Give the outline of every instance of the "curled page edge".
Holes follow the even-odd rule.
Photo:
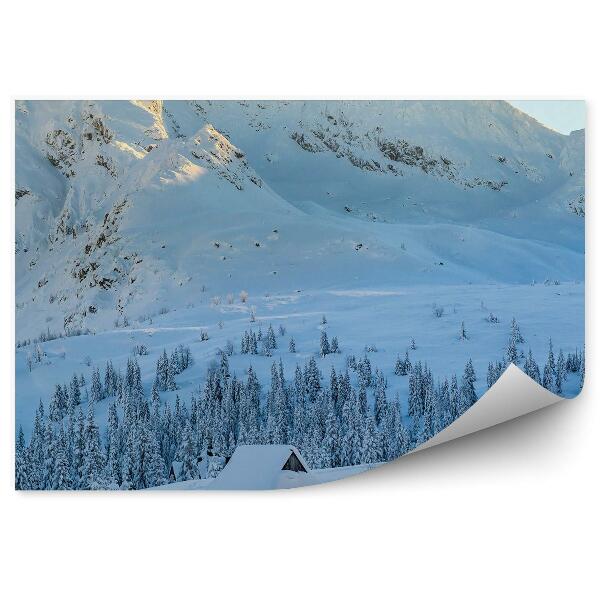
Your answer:
[[[523,415],[554,404],[563,399],[542,387],[512,363],[497,381],[474,405],[455,421],[426,442],[411,451],[410,454],[462,437],[516,418]]]

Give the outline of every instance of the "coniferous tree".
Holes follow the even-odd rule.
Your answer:
[[[555,375],[555,382],[554,389],[557,394],[561,394],[563,390],[562,391],[562,386],[563,382],[566,378],[566,371],[564,353],[560,348],[558,357],[556,362]]]
[[[88,413],[85,425],[84,442],[82,472],[82,480],[81,484],[84,489],[98,489],[102,484],[103,460],[100,442],[100,437],[98,427],[95,422],[94,413],[94,401],[90,400],[88,407]]]
[[[375,378],[374,412],[375,424],[379,427],[383,420],[386,413],[387,407],[386,389],[387,383],[381,371],[377,370]]]
[[[122,452],[120,436],[119,421],[115,401],[109,406],[108,417],[107,444],[107,464],[106,473],[108,480],[117,486],[122,485],[121,460],[121,456]]]
[[[73,488],[73,483],[71,479],[71,474],[68,461],[67,451],[66,437],[61,425],[60,431],[56,439],[55,445],[53,478],[52,485],[52,489],[57,490],[67,490]]]
[[[81,407],[77,413],[74,421],[73,456],[72,471],[71,478],[76,484],[77,489],[82,487],[81,483],[84,475],[83,471],[85,448],[85,419]]]
[[[80,382],[74,373],[70,383],[69,392],[69,399],[67,407],[67,413],[70,415],[74,414],[75,407],[79,406],[81,402]]]
[[[486,380],[488,388],[491,388],[496,381],[496,370],[494,364],[495,363],[490,362],[488,365],[487,376]]]
[[[456,375],[452,375],[450,386],[449,397],[450,417],[453,422],[460,414],[460,394]]]
[[[320,341],[320,353],[321,357],[323,357],[330,353],[330,348],[326,330],[322,330],[321,332]]]
[[[539,384],[541,383],[540,372],[539,368],[533,356],[531,349],[529,349],[528,355],[524,365],[524,372],[531,378]]]
[[[511,339],[514,340],[515,344],[523,343],[525,341],[520,331],[519,325],[517,323],[516,319],[513,317],[511,324]]]
[[[269,324],[269,325],[266,336],[266,341],[265,345],[270,351],[277,349],[277,343],[275,334],[273,328],[271,324]]]
[[[54,475],[56,448],[54,428],[50,419],[46,421],[42,440],[43,450],[43,460],[41,470],[41,489],[52,489]]]
[[[91,393],[90,399],[92,403],[97,403],[101,401],[103,396],[102,383],[101,385],[100,379],[99,368],[95,368],[92,374]]]
[[[462,379],[460,392],[461,400],[461,412],[463,412],[472,406],[477,401],[477,397],[474,385],[476,380],[475,372],[470,358],[466,365]]]
[[[289,348],[288,348],[290,353],[295,354],[296,352],[296,348],[295,341],[293,337],[290,337],[289,344]]]
[[[378,462],[380,458],[378,448],[377,438],[378,436],[375,420],[370,414],[367,418],[361,452],[361,463],[370,464]]]
[[[327,407],[327,412],[325,422],[324,434],[322,444],[323,454],[323,458],[322,462],[324,467],[336,467],[340,465],[340,437],[339,424],[336,413],[334,404],[330,397]]]
[[[333,336],[330,345],[330,353],[335,354],[339,353],[339,345],[338,338],[335,336]]]
[[[144,448],[145,480],[147,487],[154,487],[166,483],[165,464],[160,452],[160,447],[156,438],[148,428],[146,436]]]
[[[319,393],[321,389],[320,377],[320,373],[317,367],[314,357],[311,357],[304,373],[305,387],[307,398],[308,401],[312,403],[316,402]]]
[[[178,389],[174,378],[175,372],[175,368],[174,361],[170,360],[167,364],[167,370],[166,391],[174,391]]]
[[[401,375],[405,375],[404,368],[404,361],[400,358],[399,354],[396,359],[394,370],[394,374],[399,376]]]
[[[506,359],[507,364],[511,363],[516,365],[518,362],[518,355],[515,341],[515,337],[511,337],[508,346],[507,350]]]
[[[552,340],[550,338],[549,343],[549,351],[547,361],[544,368],[543,373],[542,383],[543,387],[553,392],[555,383],[556,375],[556,369],[554,357],[553,350]]]
[[[17,436],[15,456],[15,489],[22,490],[34,489],[30,476],[30,464],[29,466],[30,455],[29,451],[25,444],[24,434],[21,425]]]
[[[225,352],[221,352],[220,355],[220,365],[219,369],[220,371],[221,377],[226,378],[230,378],[229,363],[227,356]]]

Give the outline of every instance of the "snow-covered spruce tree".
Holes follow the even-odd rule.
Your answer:
[[[180,480],[184,481],[197,478],[198,474],[197,467],[197,459],[196,450],[190,425],[188,424],[184,429],[179,456],[182,463]]]
[[[506,358],[506,364],[518,364],[518,354],[515,341],[515,338],[511,336],[507,349]]]
[[[53,475],[52,489],[57,490],[66,490],[73,489],[73,483],[71,479],[71,474],[68,461],[66,438],[64,431],[61,424],[58,435],[56,438],[56,447],[54,455],[54,461],[55,459]]]
[[[20,490],[25,490],[34,489],[31,479],[31,471],[30,458],[31,454],[29,450],[26,446],[22,427],[19,427],[19,432],[17,436],[15,454],[15,489]]]
[[[109,407],[108,415],[107,438],[107,446],[106,453],[107,457],[106,466],[106,476],[109,483],[119,487],[122,483],[121,462],[122,452],[120,431],[116,403],[112,402]]]
[[[350,397],[351,387],[350,377],[347,370],[344,374],[340,373],[337,379],[337,396],[332,394],[332,400],[335,402],[334,407],[339,420],[341,420],[343,407]],[[359,402],[366,402],[366,391],[364,385],[359,383],[359,390],[363,390],[364,390],[364,395],[360,395],[360,391],[359,392]]]
[[[164,349],[163,352],[157,360],[156,369],[156,380],[159,386],[159,390],[164,392],[168,390],[168,357]]]
[[[538,366],[533,356],[531,349],[529,349],[528,355],[524,364],[524,371],[526,375],[527,375],[539,384],[541,384],[540,371]]]
[[[404,359],[401,359],[398,354],[397,359],[395,365],[394,373],[400,376],[404,376],[408,375],[412,368],[411,362],[409,358],[408,351],[406,351]]]
[[[295,341],[293,337],[290,337],[288,348],[289,352],[293,354],[297,353],[296,352],[296,348]]]
[[[542,383],[543,387],[551,391],[554,391],[554,387],[556,376],[556,368],[553,350],[552,340],[550,338],[549,343],[549,351],[548,356],[543,372]]]
[[[555,391],[558,395],[562,393],[562,385],[567,376],[566,369],[566,365],[564,355],[561,348],[556,362],[555,377]]]
[[[229,362],[227,356],[225,352],[220,352],[220,362],[219,371],[222,378],[230,378]]]
[[[333,336],[330,345],[330,353],[335,354],[339,352],[339,344],[337,336]]]
[[[45,423],[43,434],[43,453],[44,451],[43,461],[41,467],[41,479],[42,485],[41,489],[52,489],[52,485],[54,477],[55,460],[56,450],[56,438],[52,422],[49,418]]]
[[[321,375],[316,363],[315,359],[311,356],[308,364],[305,368],[304,377],[307,400],[311,403],[317,402],[318,395],[321,389],[321,382],[320,384]]]
[[[568,372],[575,373],[580,372],[582,364],[582,356],[578,349],[576,348],[574,353],[568,353],[566,361],[566,369]]]
[[[363,359],[358,362],[357,368],[359,380],[359,384],[367,387],[371,386],[373,382],[372,371],[371,363],[366,354]]]
[[[81,408],[79,408],[73,422],[73,432],[72,451],[73,455],[71,467],[72,469],[71,478],[74,483],[74,487],[78,489],[82,488],[85,447],[85,419]]]
[[[401,376],[406,375],[404,368],[404,361],[400,358],[399,354],[396,359],[394,370],[394,374],[398,376]]]
[[[341,465],[346,466],[360,464],[362,456],[362,441],[358,431],[360,422],[360,415],[358,409],[358,404],[355,391],[352,389],[349,397],[342,408],[341,427],[342,436],[341,443]]]
[[[271,324],[269,324],[269,325],[266,336],[266,341],[270,350],[273,350],[277,349],[277,343],[275,334],[273,328]]]
[[[167,364],[166,388],[166,391],[174,391],[178,389],[175,380],[175,374],[176,368],[173,361],[168,361]]]
[[[515,344],[524,343],[524,339],[520,331],[519,326],[514,316],[511,323],[511,338]]]
[[[461,408],[460,412],[462,413],[472,406],[476,402],[477,397],[474,385],[476,380],[476,376],[471,359],[469,359],[465,367],[464,373],[462,378],[460,391],[461,401]]]
[[[493,362],[489,362],[491,363],[488,363],[488,367],[486,381],[488,388],[491,388],[496,381],[496,372],[495,367]]]
[[[330,348],[327,334],[328,333],[324,330],[321,331],[320,340],[320,353],[321,357],[325,357],[326,355],[330,353]]]
[[[449,394],[449,404],[450,418],[453,422],[460,414],[460,394],[456,375],[453,374],[451,380]]]
[[[99,430],[94,417],[94,400],[89,401],[87,419],[85,424],[84,443],[82,473],[82,480],[81,484],[84,489],[101,489],[103,485],[103,471],[104,465],[100,441]]]
[[[357,371],[357,363],[355,355],[351,354],[346,356],[346,366],[347,370]]]
[[[160,447],[156,438],[151,429],[147,426],[145,429],[144,441],[142,449],[143,454],[144,474],[144,478],[146,487],[153,487],[161,485],[167,482],[165,471],[165,464],[160,452]]]
[[[422,374],[420,361],[418,362],[411,373],[409,379],[408,404],[408,412],[411,417],[418,419],[421,415],[420,406],[421,384],[421,378]]]
[[[431,388],[427,387],[425,394],[425,397],[423,411],[423,423],[422,436],[420,442],[423,443],[435,435],[435,426],[434,403],[433,394]]]
[[[378,460],[382,460],[391,461],[401,455],[401,420],[399,403],[398,399],[388,403],[383,423],[381,441],[380,456]]]
[[[379,427],[384,419],[387,409],[387,402],[386,393],[387,383],[383,374],[380,370],[376,370],[375,381],[374,410],[375,424]]]
[[[76,407],[81,403],[81,399],[80,382],[75,373],[74,373],[70,383],[69,390],[69,395],[68,402],[66,408],[69,415],[73,414]]]
[[[413,336],[410,341],[409,348],[414,351],[414,350],[418,349],[417,348],[416,342]]]
[[[96,403],[100,402],[103,398],[103,392],[102,385],[100,380],[100,376],[99,369],[95,368],[92,374],[91,389],[91,394],[90,398],[91,402]]]
[[[374,417],[369,415],[366,421],[365,429],[361,452],[361,463],[366,464],[370,464],[378,462],[380,459],[380,450],[378,442],[378,433]]]
[[[35,414],[32,435],[29,446],[31,457],[31,479],[32,489],[44,489],[44,471],[45,449],[44,439],[45,425],[45,412],[43,403],[41,399]]]
[[[64,411],[63,407],[64,401],[62,400],[63,396],[63,389],[61,385],[57,384],[52,398],[51,399],[49,407],[49,419],[54,422],[60,422],[64,415]]]
[[[468,340],[469,338],[468,334],[467,333],[464,321],[462,321],[461,324],[459,335],[459,339],[462,340]]]
[[[107,397],[115,395],[115,391],[114,370],[112,365],[112,361],[108,361],[105,368],[104,383],[104,389]]]
[[[444,381],[438,382],[435,391],[436,424],[436,432],[447,426],[451,422],[450,415],[450,391],[448,379],[444,379]]]
[[[324,468],[336,467],[340,465],[341,461],[340,452],[340,439],[339,424],[332,401],[328,406],[325,422],[325,430],[322,445],[324,458],[323,463]]]
[[[362,419],[365,419],[369,411],[368,406],[368,402],[367,391],[364,386],[359,386],[358,396],[359,410]]]
[[[141,474],[140,438],[137,432],[137,426],[133,423],[126,431],[126,435],[123,452],[122,478],[121,490],[139,489],[141,484]]]
[[[334,408],[338,405],[339,390],[338,389],[338,377],[334,365],[332,365],[331,368],[330,375],[329,392],[331,401]]]

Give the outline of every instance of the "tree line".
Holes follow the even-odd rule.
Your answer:
[[[124,375],[108,361],[102,378],[97,367],[92,373],[89,395],[84,377],[75,374],[67,384],[57,385],[47,412],[41,400],[35,415],[31,438],[27,444],[21,429],[16,443],[16,485],[18,489],[140,489],[167,483],[169,466],[176,460],[182,463],[179,479],[194,479],[200,476],[198,458],[209,454],[229,458],[238,444],[294,444],[313,468],[329,468],[393,460],[429,439],[469,409],[477,400],[475,369],[469,358],[461,375],[437,379],[425,362],[412,363],[407,350],[403,358],[398,357],[394,371],[396,377],[408,377],[407,413],[402,415],[399,396],[389,397],[388,383],[382,371],[373,367],[368,356],[347,355],[343,370],[322,373],[314,356],[296,366],[293,375],[287,378],[282,360],[272,362],[269,383],[263,388],[251,365],[242,378],[230,370],[228,352],[219,352],[219,360],[208,367],[204,385],[191,394],[189,407],[177,395],[173,407],[161,400],[161,393],[178,389],[175,377],[193,364],[189,348],[180,345],[169,355],[164,350],[157,360],[155,378],[149,394],[145,393],[136,356],[128,360]],[[525,361],[525,372],[554,392],[567,371],[584,373],[584,358],[578,351],[565,357],[561,351],[555,361],[551,342],[549,356],[542,378],[530,352]],[[102,435],[95,418],[96,406],[105,399],[109,401],[106,431]],[[488,386],[493,385],[500,365],[507,367],[505,359],[488,367]],[[278,346],[271,327],[265,337],[269,354]],[[251,337],[249,333],[242,338],[241,352],[253,353]],[[524,343],[513,328],[508,346]],[[87,414],[82,411],[82,397],[87,398]],[[322,335],[319,354],[324,355]],[[217,468],[208,473],[216,476]]]

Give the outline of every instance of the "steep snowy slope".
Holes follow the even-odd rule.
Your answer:
[[[503,102],[260,102],[107,101],[21,102],[16,105],[16,270],[17,338],[84,327],[100,330],[113,326],[114,319],[135,318],[169,307],[184,306],[197,299],[247,290],[256,294],[349,285],[493,282],[521,283],[547,279],[578,279],[583,277],[583,131],[566,136],[555,133]]]

